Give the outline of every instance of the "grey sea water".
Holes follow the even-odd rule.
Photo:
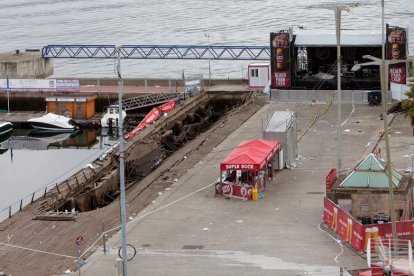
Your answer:
[[[269,32],[292,27],[302,26],[306,29],[335,29],[334,11],[324,8],[309,8],[318,5],[330,6],[347,3],[358,3],[360,4],[342,15],[342,29],[360,29],[381,30],[381,0],[293,0],[289,1],[273,0],[167,0],[163,1],[111,0],[102,1],[86,0],[2,0],[0,11],[0,51],[7,51],[40,48],[48,44],[175,44],[208,45],[208,35],[211,44],[248,45],[269,45]],[[123,62],[124,77],[180,77],[182,70],[189,74],[195,73],[208,75],[208,62],[204,61],[139,60],[135,61],[130,60]],[[95,77],[114,76],[114,61],[102,60],[59,60],[55,59],[55,76],[72,77],[90,76]],[[410,38],[414,33],[414,0],[385,0],[385,18],[387,23],[409,27]],[[212,61],[212,78],[245,77],[247,62],[221,61]],[[414,49],[414,38],[410,44],[411,54]]]
[[[208,39],[211,44],[246,45],[269,45],[269,32],[301,26],[305,29],[335,29],[334,11],[322,8],[310,8],[310,6],[321,5],[331,6],[355,1],[313,0],[293,0],[289,1],[273,0],[156,0],[107,0],[103,1],[83,0],[0,0],[0,52],[30,49],[39,49],[48,44],[165,44],[208,45]],[[95,146],[90,149],[52,149],[39,151],[33,150],[12,150],[0,155],[0,168],[2,175],[0,182],[0,210],[23,197],[29,195],[40,188],[57,180],[73,168],[81,168],[97,155],[102,148]],[[208,75],[208,61],[135,60],[126,60],[122,62],[123,77],[163,77],[180,78],[183,69],[188,74],[200,74]],[[64,77],[114,77],[114,60],[61,60],[55,59],[55,76]],[[381,24],[381,0],[360,0],[360,5],[342,14],[342,29],[357,29],[380,30]],[[414,0],[385,0],[385,18],[387,23],[409,28],[409,37],[414,37]],[[212,78],[235,78],[246,77],[247,62],[221,61],[211,61]],[[409,45],[411,55],[414,50],[414,38]]]

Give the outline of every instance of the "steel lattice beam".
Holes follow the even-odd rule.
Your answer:
[[[123,45],[121,51],[121,59],[175,59],[198,60],[265,60],[270,61],[270,46],[242,46],[220,45],[156,45]],[[45,58],[65,58],[88,59],[112,59],[116,58],[115,45],[48,45],[42,48],[42,56]]]
[[[179,99],[184,94],[180,93],[153,93],[155,94],[150,94],[124,99],[122,101],[122,108],[126,111],[159,104],[167,102],[170,100],[175,99]],[[116,102],[115,105],[118,105],[118,102]]]

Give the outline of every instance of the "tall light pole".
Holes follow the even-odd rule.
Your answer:
[[[341,24],[341,14],[342,10],[347,9],[347,7],[339,6],[334,8],[335,16],[336,30],[337,52],[337,96],[338,98],[337,102],[338,106],[337,121],[338,119],[337,126],[337,175],[338,177],[342,168],[341,151],[341,128],[342,130],[341,123],[341,100],[342,96],[341,89],[341,59],[340,46]]]
[[[383,113],[384,133],[385,137],[386,157],[386,171],[388,179],[389,193],[389,201],[390,215],[392,227],[392,238],[397,240],[396,228],[396,224],[394,202],[393,184],[392,180],[391,161],[389,140],[388,121],[387,115],[388,93],[388,81],[389,63],[385,63],[385,5],[384,0],[381,0],[382,20],[381,26],[382,32],[382,55],[380,73],[381,71],[381,89]]]
[[[126,210],[125,187],[125,175],[124,177],[125,170],[125,166],[124,145],[123,132],[122,109],[123,80],[121,75],[120,58],[122,47],[122,45],[116,45],[115,49],[117,53],[117,64],[118,86],[118,108],[119,116],[118,123],[119,145],[120,174],[120,205],[121,227],[121,237],[122,241],[121,243],[122,249],[123,271],[123,275],[126,276],[128,275],[127,263],[127,259],[126,224]]]
[[[205,37],[207,37],[208,41],[208,62],[209,78],[209,85],[211,88],[212,83],[211,78],[211,57],[210,40],[210,35],[206,33],[205,32]]]
[[[310,8],[321,8],[325,9],[334,10],[335,18],[336,33],[337,55],[337,99],[338,97],[337,103],[338,107],[337,118],[337,175],[338,177],[342,169],[341,148],[341,128],[342,130],[341,121],[341,102],[342,98],[341,85],[341,60],[340,45],[341,39],[340,41],[341,33],[341,17],[342,11],[349,11],[350,7],[355,7],[361,5],[358,3],[348,3],[350,4],[338,5],[331,5],[327,4],[317,5],[310,6]]]
[[[390,215],[392,226],[392,231],[393,239],[397,239],[396,230],[396,224],[394,202],[394,198],[392,176],[391,160],[390,149],[389,137],[388,122],[387,114],[388,94],[388,79],[389,65],[398,63],[407,62],[407,60],[384,60],[384,53],[382,59],[377,58],[370,55],[364,55],[363,58],[373,60],[369,62],[358,64],[356,70],[358,67],[365,66],[376,65],[380,67],[381,88],[382,108],[382,112],[384,132],[386,152],[386,166],[385,170],[387,175],[389,192],[389,201]],[[382,41],[385,43],[385,40]],[[383,36],[384,39],[384,33]]]

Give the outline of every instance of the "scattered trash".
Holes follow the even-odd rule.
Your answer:
[[[350,132],[352,130],[348,129],[345,129],[344,132]]]
[[[187,156],[184,156],[184,159],[187,159]]]
[[[209,231],[209,228],[203,228],[203,231]]]
[[[175,177],[174,182],[177,182],[179,180],[176,178]]]
[[[162,192],[158,192],[158,194],[160,197],[163,193]]]
[[[67,269],[67,271],[66,269],[64,273],[67,274],[71,274],[71,270],[69,269]]]
[[[311,160],[315,160],[315,158],[313,157],[308,158]]]
[[[129,218],[129,220],[133,220],[134,219],[131,215]]]
[[[167,188],[164,190],[169,191],[171,190],[171,188]]]
[[[396,130],[395,134],[401,134],[403,132],[397,131]]]
[[[278,211],[279,209],[280,208],[275,208],[275,211]]]
[[[295,202],[299,203],[302,201],[298,200]]]
[[[155,204],[155,201],[152,201],[152,204]]]
[[[244,221],[242,220],[237,220],[238,223],[242,223]]]

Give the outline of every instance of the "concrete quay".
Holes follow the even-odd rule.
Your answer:
[[[128,263],[128,275],[340,275],[340,266],[349,271],[367,267],[366,260],[347,246],[338,242],[335,238],[321,228],[326,175],[336,164],[337,157],[336,144],[336,105],[330,106],[324,114],[325,105],[313,105],[268,103],[199,162],[178,178],[171,188],[164,191],[149,207],[130,219],[127,228],[127,242],[137,248],[137,256]],[[262,120],[270,115],[273,110],[296,110],[299,135],[305,134],[299,143],[299,159],[295,169],[278,172],[260,200],[246,202],[235,199],[227,200],[221,197],[214,197],[213,184],[219,176],[219,164],[230,151],[242,140],[261,137]],[[344,168],[349,169],[377,144],[384,123],[378,118],[381,111],[379,106],[357,105],[355,111],[343,128],[342,139],[342,159]],[[82,275],[116,275],[116,260],[121,237],[117,233],[109,242],[109,252],[104,254],[102,249],[95,252],[81,269]],[[412,130],[409,120],[398,114],[391,125],[399,131],[391,131],[391,137],[399,143],[392,143],[391,153],[396,153],[393,161],[395,168],[404,169],[404,161],[400,154],[412,141]],[[352,106],[346,103],[342,106],[344,118],[351,112]],[[310,128],[306,130],[318,114],[322,114]]]

